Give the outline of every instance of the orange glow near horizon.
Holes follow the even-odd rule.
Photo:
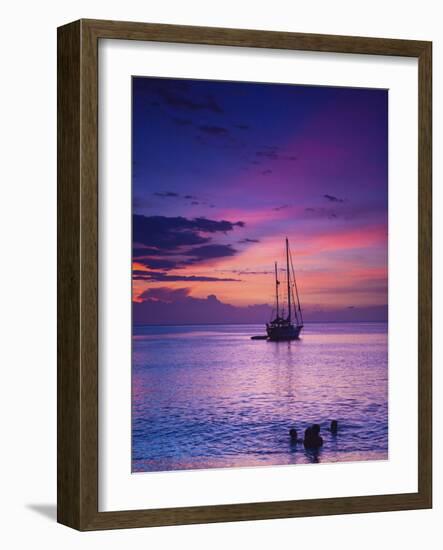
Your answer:
[[[293,261],[299,289],[304,305],[313,306],[319,304],[325,306],[344,307],[351,303],[363,306],[386,303],[387,258],[383,258],[386,239],[386,229],[382,227],[372,227],[362,231],[355,230],[347,231],[343,230],[329,235],[311,235],[298,244],[296,239],[291,240]],[[280,269],[285,268],[283,239],[279,236],[272,235],[257,243],[253,243],[233,257],[209,260],[202,265],[180,267],[169,272],[171,276],[232,278],[238,281],[197,282],[191,281],[145,281],[135,280],[133,285],[134,301],[140,301],[140,295],[149,288],[169,287],[173,289],[188,288],[191,296],[203,299],[214,293],[220,301],[240,306],[260,304],[272,304],[274,299],[274,261],[278,260]],[[347,253],[354,251],[364,257],[367,250],[372,250],[377,247],[381,249],[382,265],[373,267],[361,266],[353,258],[347,259]],[[134,262],[133,269],[144,271],[150,271],[141,264]],[[281,276],[282,282],[286,274],[282,272]]]

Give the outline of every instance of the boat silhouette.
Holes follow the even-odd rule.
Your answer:
[[[287,314],[285,316],[284,306],[281,308],[279,297],[279,290],[280,282],[278,278],[278,269],[277,262],[275,262],[275,311],[276,315],[266,326],[267,339],[273,341],[288,341],[298,339],[303,326],[303,320],[297,284],[293,267],[288,238],[286,236],[286,258]]]

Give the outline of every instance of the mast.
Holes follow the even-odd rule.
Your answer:
[[[287,273],[287,283],[288,313],[288,321],[291,322],[291,312],[290,281],[289,258],[289,250],[288,239],[286,236],[286,253]]]
[[[292,254],[290,252],[290,258],[292,274],[293,277],[295,290],[298,308],[298,309],[300,316],[301,325],[303,325],[303,319],[300,301],[299,296],[297,283],[294,270],[292,258]],[[294,307],[295,309],[295,304]],[[298,319],[297,322],[298,324]]]
[[[275,262],[275,271],[276,291],[276,317],[278,320],[279,316],[279,287],[278,289],[279,284],[278,277],[277,262]]]
[[[294,283],[296,292],[296,296],[297,300],[299,313],[300,315],[301,325],[303,325],[303,319],[301,307],[300,303],[298,290],[296,280],[294,274]]]

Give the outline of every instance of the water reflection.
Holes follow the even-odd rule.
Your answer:
[[[319,449],[306,449],[304,450],[307,461],[307,462],[312,463],[316,463],[320,462],[320,459],[322,448],[317,448]]]
[[[135,327],[133,346],[133,470],[140,471],[242,466],[380,459],[387,458],[387,328],[385,324],[323,325],[307,326],[302,340],[295,342],[252,341],[248,338],[260,329],[254,326],[180,327]],[[305,450],[302,444],[291,444],[288,433],[291,427],[295,427],[300,435],[312,423],[320,423],[324,445],[320,451]],[[340,420],[340,430],[337,436],[327,431],[332,417]]]

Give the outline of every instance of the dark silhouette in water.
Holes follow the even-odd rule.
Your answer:
[[[338,424],[337,420],[332,420],[331,423],[330,427],[330,431],[333,435],[337,434],[338,430]]]
[[[305,448],[311,449],[320,448],[323,444],[323,438],[319,435],[320,431],[320,424],[314,424],[305,430],[305,436],[303,441]]]
[[[291,445],[294,445],[298,443],[303,443],[303,440],[300,438],[298,438],[298,433],[296,429],[295,428],[291,428],[289,431]]]
[[[289,433],[291,445],[298,443],[303,443],[305,448],[312,450],[319,449],[323,444],[323,439],[320,435],[320,424],[314,424],[305,430],[304,439],[299,439],[297,430],[294,428],[289,428]],[[331,425],[331,432],[332,430],[332,423]]]

